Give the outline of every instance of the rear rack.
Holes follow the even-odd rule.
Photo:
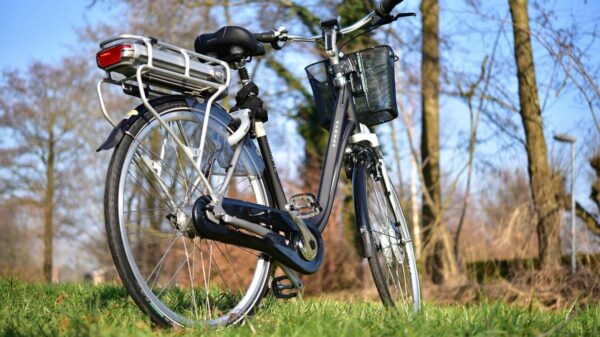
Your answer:
[[[231,79],[231,71],[229,66],[226,62],[179,47],[159,41],[155,38],[125,34],[101,42],[100,46],[103,50],[120,44],[128,44],[121,52],[121,57],[119,62],[106,68],[106,77],[97,82],[97,91],[103,116],[113,127],[117,127],[117,121],[113,120],[107,110],[103,97],[102,88],[105,83],[121,86],[125,93],[139,97],[144,105],[160,123],[175,141],[193,165],[200,178],[194,184],[201,181],[213,199],[217,197],[201,169],[201,162],[212,104],[220,95],[225,94]],[[149,102],[149,98],[172,94],[184,94],[205,99],[207,104],[202,127],[199,150],[199,155],[195,156],[171,129]]]
[[[111,38],[100,43],[100,47],[104,49],[120,44],[129,44],[129,48],[123,50],[120,62],[106,69],[106,77],[98,82],[97,89],[103,114],[109,123],[115,126],[116,122],[111,118],[106,109],[103,98],[101,87],[105,83],[121,86],[125,93],[140,97],[145,106],[148,98],[175,93],[201,97],[207,99],[209,107],[216,98],[225,93],[230,83],[230,67],[226,62],[160,41],[154,38],[127,34]]]

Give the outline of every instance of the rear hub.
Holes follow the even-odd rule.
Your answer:
[[[196,230],[194,226],[192,221],[192,217],[181,210],[176,211],[168,214],[166,217],[170,222],[172,226],[186,236],[192,239],[196,236]]]

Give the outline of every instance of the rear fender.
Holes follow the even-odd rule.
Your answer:
[[[111,131],[103,143],[97,148],[96,152],[112,149],[119,145],[124,136],[134,123],[140,118],[144,117],[149,119],[151,114],[143,104],[141,104],[132,110],[133,114],[130,113],[128,117],[121,120]],[[150,100],[149,103],[154,107],[167,102],[179,100],[183,100],[187,97],[180,95],[172,95],[170,96],[163,96]]]
[[[131,112],[136,112],[129,115],[129,117],[123,119],[114,127],[100,147],[97,148],[96,152],[112,149],[118,146],[131,127],[138,119],[142,118],[149,120],[153,118],[152,114],[142,103]],[[197,103],[196,99],[188,96],[178,95],[170,95],[166,96],[163,96],[152,99],[148,102],[153,106],[157,106],[172,101],[184,101],[193,100],[195,105]],[[212,110],[211,114],[215,114],[220,118],[231,119],[223,107],[217,104],[213,104]]]

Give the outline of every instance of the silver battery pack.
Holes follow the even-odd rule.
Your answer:
[[[222,61],[182,48],[158,41],[152,38],[129,35],[122,35],[105,41],[100,44],[101,50],[97,57],[98,65],[107,72],[109,78],[116,84],[121,84],[124,89],[130,88],[140,82],[138,76],[140,76],[145,90],[167,90],[173,92],[209,96],[226,83],[228,70]],[[109,64],[101,64],[102,60],[106,63],[108,58]],[[101,60],[102,55],[109,57]]]

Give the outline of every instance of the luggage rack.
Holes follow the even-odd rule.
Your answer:
[[[193,165],[199,176],[194,184],[201,182],[207,189],[208,193],[214,200],[218,199],[201,169],[201,161],[209,120],[211,108],[215,100],[226,92],[231,80],[231,71],[229,66],[226,62],[173,45],[159,41],[155,38],[126,34],[108,39],[100,43],[101,51],[97,56],[98,63],[102,52],[114,52],[114,56],[118,57],[117,61],[104,68],[106,76],[97,83],[97,92],[103,117],[115,128],[118,124],[108,113],[103,97],[102,88],[104,84],[120,85],[126,94],[139,97],[144,105],[166,130]],[[206,107],[200,139],[199,156],[194,155],[162,118],[149,102],[149,98],[171,94],[185,94],[206,99]]]
[[[160,41],[154,38],[127,34],[108,39],[100,43],[100,47],[105,51],[115,47],[122,46],[120,59],[118,63],[108,66],[105,70],[107,76],[98,82],[97,89],[103,115],[114,127],[117,123],[110,117],[105,106],[102,93],[102,85],[106,83],[121,86],[126,94],[137,96],[147,105],[148,98],[175,93],[186,94],[204,98],[208,98],[208,110],[216,98],[225,92],[230,83],[230,67],[226,62]]]

